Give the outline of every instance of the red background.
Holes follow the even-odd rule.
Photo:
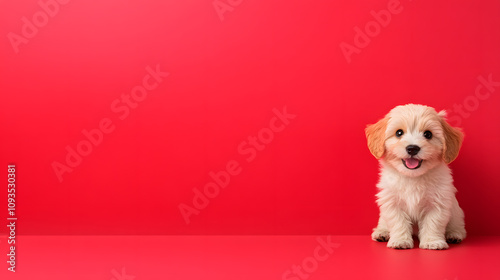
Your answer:
[[[377,222],[378,212],[375,202],[377,163],[366,147],[364,127],[380,118],[394,106],[407,103],[423,103],[443,110],[466,101],[477,107],[460,121],[467,136],[459,158],[453,163],[458,199],[466,214],[467,231],[472,234],[497,234],[500,230],[498,163],[500,86],[487,99],[472,103],[480,75],[500,82],[500,2],[491,0],[476,3],[449,1],[401,1],[402,10],[348,63],[339,46],[342,41],[354,45],[355,26],[363,28],[374,18],[369,11],[387,9],[387,1],[244,1],[219,17],[211,1],[70,1],[16,52],[8,38],[9,31],[21,35],[22,17],[30,18],[42,8],[33,0],[0,2],[0,82],[2,98],[0,105],[2,140],[0,147],[1,167],[14,162],[17,166],[17,196],[18,234],[369,234]],[[193,188],[200,189],[211,180],[209,172],[223,170],[230,159],[241,163],[242,170],[187,226],[178,208],[181,202],[192,206]],[[110,118],[117,127],[70,173],[65,173],[60,183],[51,165],[55,161],[64,163],[67,145],[74,147],[83,139],[82,130],[97,128],[102,118]],[[122,122],[109,108],[112,102],[142,82],[147,66],[157,66],[171,74]],[[268,126],[275,108],[284,108],[296,117],[249,163],[238,151],[239,144]]]

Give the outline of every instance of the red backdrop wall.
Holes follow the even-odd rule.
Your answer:
[[[453,163],[458,199],[465,212],[469,234],[497,234],[500,230],[499,190],[500,125],[500,3],[496,1],[375,1],[76,1],[25,0],[0,2],[0,39],[1,132],[0,158],[7,179],[7,163],[16,163],[18,234],[369,234],[379,215],[374,199],[378,164],[366,148],[364,128],[398,104],[419,103],[450,111],[450,121],[464,128],[466,139],[459,158]],[[7,185],[1,189],[6,201]]]

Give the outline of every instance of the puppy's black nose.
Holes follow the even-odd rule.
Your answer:
[[[407,153],[412,156],[416,155],[420,151],[420,147],[415,145],[408,145],[406,148]]]

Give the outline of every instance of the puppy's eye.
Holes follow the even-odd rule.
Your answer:
[[[424,134],[423,134],[426,139],[431,139],[432,137],[432,133],[429,131],[425,131]]]
[[[400,129],[396,131],[396,135],[397,137],[401,137],[404,133],[403,130]]]

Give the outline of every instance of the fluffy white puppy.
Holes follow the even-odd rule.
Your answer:
[[[380,161],[380,180],[378,184],[377,203],[380,209],[380,215],[378,226],[373,230],[372,239],[378,241],[388,241],[387,247],[401,249],[413,248],[414,244],[412,236],[414,225],[418,227],[419,247],[423,249],[445,249],[449,247],[447,243],[460,243],[466,236],[464,225],[464,215],[455,197],[456,189],[453,185],[453,180],[450,169],[447,165],[457,157],[463,138],[463,134],[459,129],[451,127],[445,120],[446,111],[442,111],[438,113],[431,107],[420,105],[409,104],[402,106],[398,106],[391,110],[385,117],[374,124],[368,125],[365,131],[370,152]]]

